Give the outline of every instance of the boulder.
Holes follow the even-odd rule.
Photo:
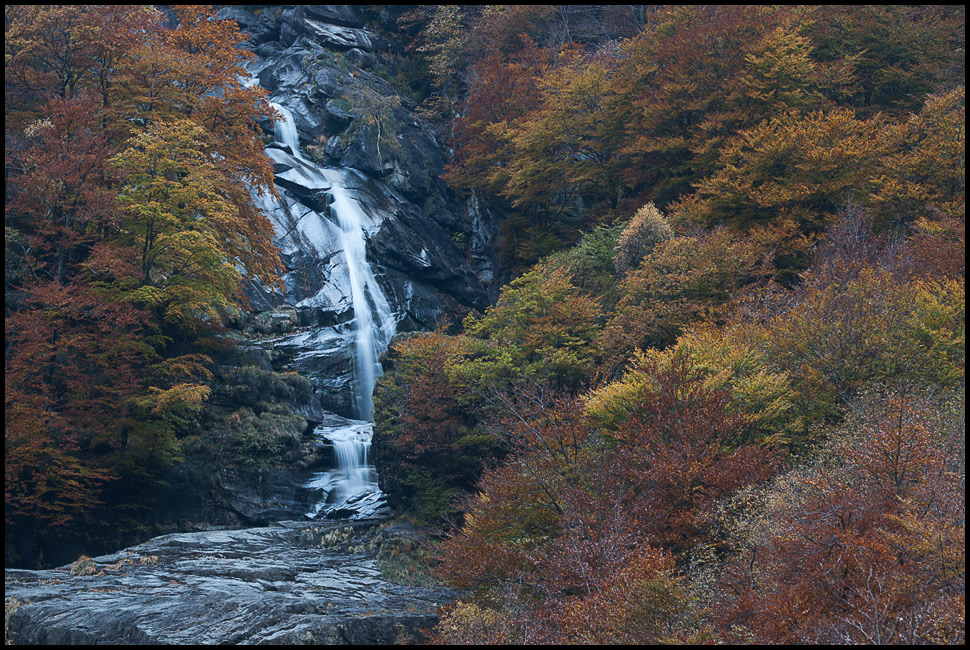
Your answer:
[[[307,5],[305,8],[306,16],[324,23],[349,27],[363,27],[365,23],[363,15],[357,5]]]

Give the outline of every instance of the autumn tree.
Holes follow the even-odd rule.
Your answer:
[[[11,165],[19,172],[10,178],[7,195],[7,225],[23,233],[27,249],[23,258],[34,277],[41,276],[63,285],[74,273],[85,252],[112,224],[115,216],[112,212],[114,196],[111,175],[106,166],[111,150],[100,121],[101,114],[95,98],[89,94],[67,99],[52,98],[46,108],[47,116],[30,123],[24,131],[17,146],[8,153]]]
[[[179,457],[178,434],[209,394],[210,360],[193,347],[204,327],[220,325],[216,315],[238,299],[241,274],[255,275],[274,286],[279,264],[268,221],[253,204],[250,191],[272,191],[272,172],[261,151],[257,120],[272,113],[260,91],[243,88],[239,80],[242,37],[233,21],[215,21],[209,7],[178,7],[179,26],[165,28],[157,11],[140,7],[19,7],[7,8],[7,142],[6,249],[9,254],[6,311],[7,512],[16,530],[45,534],[39,523],[65,527],[106,515],[95,512],[109,490],[128,512],[150,503],[167,468]],[[178,350],[171,346],[173,334],[182,338]]]
[[[464,519],[462,523],[444,543],[440,573],[456,586],[494,586],[530,570],[547,541],[561,532],[562,518],[567,512],[567,495],[583,464],[585,450],[591,443],[592,430],[583,422],[574,399],[548,392],[528,390],[505,396],[502,410],[491,417],[488,427],[494,437],[505,445],[509,455],[501,466],[486,469],[477,483],[478,493],[463,498]]]
[[[861,117],[870,117],[880,111],[894,119],[905,119],[909,113],[918,112],[926,96],[964,84],[963,64],[953,56],[965,38],[965,15],[962,7],[950,6],[887,6],[816,6],[805,9],[803,34],[813,43],[813,57],[828,77],[850,75],[850,84],[832,86],[824,89],[839,105],[860,109]]]
[[[506,416],[491,422],[490,429],[510,447],[502,465],[485,470],[478,484],[479,493],[466,499],[464,523],[442,544],[441,575],[453,586],[474,589],[481,603],[492,603],[487,610],[463,610],[486,639],[512,635],[521,642],[648,642],[662,640],[698,641],[704,633],[692,613],[671,552],[693,545],[703,534],[706,518],[717,500],[750,483],[762,481],[776,471],[777,453],[745,442],[743,419],[730,412],[724,392],[706,390],[679,367],[653,374],[658,386],[642,399],[638,413],[614,431],[601,431],[584,414],[581,400],[531,391],[511,395],[504,403]],[[450,635],[447,618],[439,629],[439,639]]]
[[[507,170],[502,194],[516,207],[525,211],[530,224],[521,235],[542,254],[549,251],[548,244],[543,244],[540,238],[561,236],[557,231],[563,221],[575,220],[575,211],[604,200],[615,207],[621,191],[621,182],[615,153],[619,147],[620,130],[616,115],[609,104],[613,96],[608,90],[611,62],[606,56],[587,60],[583,53],[575,49],[566,49],[559,53],[558,66],[545,74],[540,85],[541,105],[534,113],[514,126],[512,136],[513,155]],[[528,260],[538,256],[522,252],[518,257]]]
[[[771,115],[778,115],[788,111],[804,111],[815,107],[818,103],[815,97],[818,73],[815,64],[810,55],[812,49],[810,40],[799,34],[789,25],[782,25],[767,33],[753,45],[745,56],[745,67],[740,79],[740,88],[736,101],[751,112],[744,121],[752,123]]]
[[[497,453],[495,440],[480,428],[476,412],[476,401],[454,370],[464,359],[469,345],[463,336],[447,336],[440,327],[436,332],[415,335],[395,343],[390,352],[394,367],[382,377],[375,390],[375,461],[381,468],[381,483],[394,502],[427,522],[440,523],[442,517],[454,515],[452,500],[473,486],[486,462]]]
[[[938,216],[965,220],[965,88],[961,86],[943,94],[930,96],[919,113],[909,115],[906,121],[889,128],[883,136],[887,154],[880,164],[880,175],[872,180],[872,197],[867,199],[880,219],[894,223],[911,223],[918,219],[934,219]]]
[[[220,322],[220,316],[227,312],[242,276],[236,265],[244,269],[251,258],[250,241],[238,227],[244,222],[237,207],[222,194],[220,182],[224,176],[202,152],[203,129],[190,121],[152,124],[149,131],[132,139],[128,148],[111,161],[126,180],[118,201],[126,214],[122,224],[123,237],[116,238],[113,243],[134,248],[139,253],[140,279],[131,299],[162,311],[167,322],[195,329],[191,321]]]
[[[617,287],[618,281],[615,270],[616,258],[618,254],[618,239],[621,235],[622,224],[618,223],[611,225],[600,225],[587,232],[575,246],[553,254],[544,259],[535,268],[544,273],[548,273],[562,270],[566,272],[572,284],[596,298],[604,314],[611,312],[620,296]]]
[[[739,289],[769,275],[771,267],[756,242],[742,238],[726,229],[716,229],[710,232],[660,241],[622,281],[619,288],[621,296],[614,313],[607,322],[603,337],[604,356],[614,365],[621,363],[637,348],[648,346],[662,347],[674,342],[686,326],[699,321],[716,319],[720,309]]]
[[[466,318],[464,335],[449,336],[440,331],[403,340],[394,346],[395,369],[378,385],[375,400],[375,436],[386,445],[382,462],[386,462],[386,482],[401,488],[408,505],[433,518],[451,510],[448,500],[470,490],[488,460],[504,453],[495,436],[490,436],[483,427],[489,418],[503,417],[516,393],[578,388],[593,369],[599,310],[596,303],[570,283],[566,272],[558,269],[547,276],[535,271],[512,283],[485,314]]]
[[[865,214],[849,213],[830,229],[825,243],[816,252],[816,264],[805,273],[790,307],[773,316],[768,354],[775,366],[788,372],[799,398],[796,402],[808,421],[835,416],[841,405],[870,383],[905,378],[916,381],[947,385],[962,381],[965,371],[965,353],[962,342],[965,329],[965,289],[962,281],[938,279],[910,279],[899,259],[897,248],[873,230]]]
[[[139,33],[156,34],[159,27],[157,13],[139,6],[66,6],[16,5],[7,8],[5,34],[7,61],[5,73],[5,91],[12,118],[16,124],[23,127],[23,121],[43,107],[51,95],[67,100],[85,92],[102,97],[102,108],[107,108],[115,91],[112,82],[117,68],[139,43]]]
[[[105,304],[87,290],[43,280],[27,291],[16,313],[5,318],[5,337],[8,347],[5,362],[5,517],[8,524],[38,523],[61,526],[80,521],[100,502],[98,497],[105,482],[118,476],[98,462],[98,455],[89,451],[93,445],[118,442],[112,438],[133,425],[133,419],[118,407],[139,393],[137,376],[143,362],[137,339],[146,315],[119,305]]]
[[[464,321],[465,331],[471,342],[470,359],[459,369],[470,385],[485,394],[500,392],[506,387],[527,384],[541,385],[547,383],[566,389],[575,389],[583,383],[593,368],[595,350],[592,344],[599,338],[600,307],[589,296],[575,287],[564,270],[553,271],[547,275],[536,269],[507,285],[496,304],[479,317],[471,315]]]
[[[880,116],[861,121],[851,110],[842,109],[805,115],[787,114],[741,133],[720,153],[720,170],[697,184],[695,193],[682,199],[671,211],[675,225],[725,223],[749,232],[774,233],[778,248],[788,256],[782,267],[797,271],[807,260],[804,255],[790,254],[804,248],[798,238],[819,233],[837,220],[837,213],[848,206],[868,208],[880,229],[913,222],[925,215],[937,212],[947,216],[964,215],[963,165],[959,154],[965,137],[959,126],[964,113],[962,88],[941,97],[929,98],[921,113],[900,125],[887,124]]]
[[[645,391],[629,420],[612,433],[620,442],[617,452],[620,466],[634,487],[637,517],[649,539],[667,548],[680,549],[691,546],[702,535],[704,516],[719,499],[742,487],[765,480],[777,471],[779,456],[775,450],[749,438],[749,420],[746,414],[733,410],[728,392],[706,388],[703,376],[693,364],[689,351],[678,351],[667,367],[653,365],[643,370],[651,373],[656,386]]]
[[[639,209],[624,228],[617,241],[615,264],[617,272],[623,274],[638,267],[644,256],[651,252],[656,245],[673,238],[673,231],[663,214],[656,207],[653,203],[648,203]]]
[[[914,223],[915,235],[908,241],[903,253],[904,258],[915,274],[928,276],[945,277],[956,279],[965,278],[966,267],[965,222],[956,218],[945,218],[938,220],[923,219]]]
[[[623,376],[589,393],[585,405],[585,415],[607,430],[615,430],[640,412],[642,401],[654,388],[654,375],[659,370],[666,372],[685,358],[690,359],[691,371],[707,390],[724,392],[729,398],[729,410],[744,417],[745,438],[778,444],[791,443],[804,433],[805,421],[799,417],[789,375],[773,366],[766,350],[771,333],[767,328],[732,314],[725,325],[696,325],[680,336],[675,344],[663,350],[648,349],[633,355]]]
[[[745,56],[750,53],[752,44],[759,41],[789,13],[790,9],[744,6],[694,7],[671,8],[660,13],[654,23],[623,46],[623,64],[617,74],[618,108],[625,113],[622,156],[626,163],[623,170],[625,183],[641,190],[649,188],[649,197],[663,208],[680,194],[690,191],[690,183],[712,171],[712,153],[718,150],[725,139],[751,123],[742,121],[736,98],[741,91],[740,78],[746,67]]]
[[[965,635],[963,621],[965,569],[965,496],[961,487],[965,471],[963,453],[963,392],[934,397],[905,384],[887,391],[875,391],[858,399],[846,423],[833,432],[829,442],[813,463],[780,477],[760,501],[760,508],[745,516],[740,553],[729,563],[719,586],[717,610],[725,624],[748,630],[758,642],[891,643],[962,643]]]
[[[444,177],[450,186],[475,191],[487,191],[496,195],[504,188],[506,172],[502,171],[511,162],[513,126],[516,122],[529,116],[539,105],[539,93],[537,82],[547,57],[533,43],[507,60],[497,52],[479,62],[473,67],[467,96],[462,113],[454,122],[455,160],[447,166]]]
[[[838,110],[828,113],[817,112],[806,116],[786,114],[742,133],[721,154],[719,171],[697,185],[697,192],[672,210],[675,223],[730,223],[744,228],[754,224],[792,219],[798,224],[800,232],[818,233],[837,211],[865,188],[865,184],[874,172],[883,153],[878,143],[884,125],[879,120],[859,121],[850,110]]]

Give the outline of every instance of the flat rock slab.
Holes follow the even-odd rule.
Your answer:
[[[438,609],[455,597],[448,589],[396,585],[382,578],[371,543],[375,522],[282,522],[272,527],[165,535],[111,555],[95,557],[90,562],[41,571],[13,570],[5,571],[5,598],[20,603],[10,620],[9,637],[17,644],[387,644],[436,622]]]

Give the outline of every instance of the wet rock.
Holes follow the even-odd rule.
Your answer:
[[[289,336],[260,340],[256,344],[263,348],[268,356],[273,359],[273,369],[278,372],[294,372],[310,381],[317,401],[322,409],[346,417],[354,417],[355,376],[354,371],[354,355],[355,335],[353,329],[344,324],[330,327],[311,327]]]
[[[291,471],[265,471],[246,473],[226,473],[219,479],[220,487],[225,493],[225,498],[232,510],[240,516],[242,520],[251,524],[266,525],[280,520],[300,517],[312,510],[321,496],[320,491],[307,488],[306,477]]]
[[[338,25],[350,27],[364,27],[364,18],[358,6],[354,5],[307,5],[305,9],[307,17],[333,25]]]
[[[216,15],[217,20],[235,20],[241,29],[245,31],[254,27],[259,21],[259,16],[244,8],[238,7],[227,6],[221,8]]]
[[[386,581],[377,567],[373,539],[374,522],[283,522],[273,527],[172,534],[109,555],[92,558],[90,575],[72,575],[71,565],[45,571],[11,570],[5,571],[5,597],[20,603],[10,618],[9,635],[15,644],[267,644],[271,643],[392,644],[399,635],[434,625],[438,609],[455,597],[448,589],[399,585]]]
[[[312,76],[314,87],[314,97],[324,101],[339,98],[345,93],[350,80],[348,75],[325,65],[319,65],[314,71]],[[346,118],[353,119],[357,115],[346,114]],[[331,106],[327,106],[328,111],[333,112],[334,110]]]
[[[371,34],[364,30],[329,24],[309,18],[304,18],[304,25],[307,32],[315,38],[317,42],[329,48],[341,50],[354,48],[371,49],[373,45]]]
[[[392,306],[402,322],[427,323],[430,316],[446,314],[444,306],[427,308],[434,295],[447,296],[446,302],[484,308],[489,294],[481,282],[496,279],[495,260],[469,248],[464,242],[494,246],[494,239],[476,236],[472,228],[476,223],[440,180],[445,156],[432,134],[405,106],[394,107],[384,118],[380,142],[371,116],[351,100],[351,89],[365,88],[383,98],[395,97],[396,89],[371,72],[375,54],[373,34],[364,27],[363,15],[354,7],[316,6],[290,7],[276,13],[267,7],[255,25],[245,17],[242,21],[258,32],[263,21],[286,26],[287,37],[275,48],[256,48],[262,58],[249,66],[264,88],[292,113],[304,156],[345,170],[344,182],[375,220],[367,229],[368,255],[380,283],[399,300]],[[282,301],[303,309],[326,310],[322,294],[334,297],[333,314],[347,314],[346,293],[323,286],[339,284],[343,274],[333,231],[328,225],[329,188],[307,180],[293,159],[299,153],[274,146],[269,152],[274,161],[277,185],[285,190],[283,211],[288,214],[276,223],[287,269],[286,280],[289,296],[254,300],[256,304],[278,306]],[[336,323],[344,317],[322,317],[317,320]],[[417,293],[424,297],[418,301],[409,298]],[[404,274],[410,284],[398,280]],[[420,314],[411,308],[420,304]]]
[[[282,334],[290,332],[297,326],[299,321],[297,312],[293,307],[286,306],[276,310],[262,312],[256,315],[252,320],[252,326],[255,331],[264,334]]]
[[[385,161],[383,155],[379,153],[376,132],[371,126],[365,125],[355,139],[345,148],[340,163],[340,167],[354,168],[379,177],[390,171],[393,167],[390,159]]]

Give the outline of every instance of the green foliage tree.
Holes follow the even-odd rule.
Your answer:
[[[616,287],[618,281],[615,274],[614,269],[618,246],[617,241],[622,229],[620,224],[597,226],[583,236],[581,240],[573,247],[556,253],[543,260],[537,267],[543,272],[552,272],[558,269],[564,270],[576,287],[598,299],[604,314],[612,311],[619,297]]]
[[[616,246],[615,266],[617,273],[624,274],[638,267],[643,257],[652,251],[655,246],[673,238],[673,231],[666,219],[653,203],[648,203],[637,211],[623,230],[618,239]]]
[[[525,383],[543,384],[547,382],[562,388],[576,388],[586,381],[595,361],[595,342],[599,337],[600,309],[596,302],[572,284],[567,273],[561,270],[545,274],[537,270],[526,274],[511,283],[502,293],[497,304],[480,317],[470,315],[464,323],[465,331],[471,342],[471,359],[460,368],[470,385],[486,393]]]
[[[193,122],[182,120],[170,124],[156,123],[145,133],[131,139],[127,148],[110,162],[126,179],[118,199],[125,215],[120,225],[123,236],[112,242],[139,250],[141,278],[130,299],[161,311],[166,321],[194,332],[203,324],[220,322],[220,314],[226,313],[242,276],[236,265],[244,269],[249,256],[248,241],[238,227],[242,220],[237,208],[219,190],[222,173],[204,153],[201,144],[204,130]]]
[[[649,346],[663,347],[674,342],[686,326],[699,321],[716,319],[719,309],[742,287],[770,275],[771,267],[765,260],[757,243],[742,238],[726,229],[717,229],[697,236],[675,238],[660,242],[620,284],[621,299],[606,325],[603,336],[604,355],[615,366],[631,355],[634,349]]]

